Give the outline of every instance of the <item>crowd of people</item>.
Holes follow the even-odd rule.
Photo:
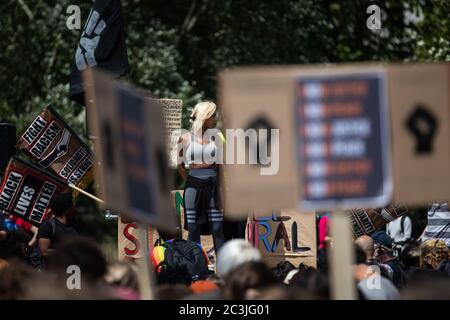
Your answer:
[[[98,244],[93,240],[80,236],[71,225],[71,220],[76,213],[70,194],[64,193],[55,197],[51,204],[52,218],[46,221],[36,230],[17,219],[13,222],[11,216],[2,216],[0,236],[0,299],[114,299],[135,300],[141,298],[138,277],[140,271],[135,260],[117,261],[107,261]],[[156,299],[243,299],[247,300],[262,299],[330,299],[330,270],[326,257],[332,243],[329,236],[323,237],[322,225],[318,237],[321,262],[315,268],[302,264],[296,266],[286,261],[281,262],[275,267],[268,267],[260,252],[244,239],[235,239],[224,242],[218,252],[214,269],[207,269],[208,258],[205,253],[203,262],[207,271],[194,278],[191,270],[181,264],[163,265],[150,264],[154,280],[154,294]],[[432,238],[422,242],[409,241],[400,254],[396,251],[394,239],[384,230],[378,230],[372,234],[359,237],[354,240],[355,257],[352,268],[358,299],[369,300],[428,299],[450,299],[450,269],[449,250],[445,241]],[[71,278],[70,265],[79,267],[80,277],[77,281]],[[196,241],[182,240],[183,244]]]

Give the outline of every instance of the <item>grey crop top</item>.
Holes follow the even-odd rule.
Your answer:
[[[196,163],[196,164],[209,162],[213,161],[217,151],[217,147],[215,143],[211,141],[210,143],[205,144],[201,144],[193,140],[189,146],[186,151],[186,163],[191,164]]]

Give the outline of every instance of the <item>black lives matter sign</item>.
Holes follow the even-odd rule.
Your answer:
[[[322,209],[368,207],[382,207],[390,201],[392,192],[389,167],[389,126],[387,114],[387,103],[385,78],[383,72],[369,72],[371,73],[326,76],[302,77],[297,80],[295,113],[297,144],[297,156],[299,163],[299,177],[302,187],[301,202],[300,206],[304,209]]]
[[[17,158],[12,158],[9,163],[5,172],[0,191],[0,209],[16,216],[38,227],[48,214],[50,202],[53,196],[66,189],[64,183],[56,178],[51,176],[30,164]]]

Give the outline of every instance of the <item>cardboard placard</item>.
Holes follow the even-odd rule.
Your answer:
[[[139,238],[138,225],[136,222],[123,222],[120,217],[118,220],[118,250],[119,260],[123,260],[127,257],[135,259],[139,259],[146,255],[142,252],[143,246]]]
[[[441,64],[394,65],[387,69],[389,84],[392,134],[394,189],[394,203],[402,202],[414,205],[418,205],[441,200],[449,201],[450,196],[450,100],[449,96],[450,88],[450,63]]]
[[[100,169],[102,177],[100,187],[103,197],[108,207],[117,212],[125,212],[132,218],[141,223],[153,225],[168,231],[173,231],[176,224],[176,216],[170,205],[170,184],[172,180],[168,172],[165,134],[162,111],[162,107],[154,100],[149,99],[139,90],[128,85],[113,81],[110,77],[97,71],[87,70],[85,74],[86,81],[93,84],[93,91],[88,94],[88,100],[94,101],[94,105],[89,105],[93,109],[89,114],[89,123],[93,127],[91,131],[100,138],[95,141],[95,154],[101,164]]]
[[[294,113],[298,106],[298,84],[302,85],[305,79],[310,79],[366,77],[367,83],[374,83],[368,76],[378,74],[385,79],[378,81],[379,92],[377,106],[382,110],[385,98],[388,115],[379,119],[387,129],[383,130],[383,126],[376,127],[378,133],[391,133],[377,142],[380,149],[367,140],[363,146],[370,151],[367,156],[373,163],[360,163],[356,166],[326,166],[330,171],[371,170],[365,178],[361,175],[362,180],[371,177],[376,179],[366,185],[373,185],[373,195],[380,194],[379,201],[366,201],[368,197],[360,197],[360,202],[344,203],[346,198],[341,195],[333,202],[320,198],[313,209],[351,209],[357,207],[373,208],[386,206],[392,203],[423,204],[435,200],[448,200],[450,188],[450,147],[448,143],[450,136],[449,122],[450,118],[449,88],[450,84],[450,63],[432,64],[382,64],[322,65],[278,67],[240,68],[221,72],[219,78],[219,103],[223,108],[225,128],[230,129],[248,129],[264,123],[263,127],[279,129],[279,171],[274,175],[263,176],[260,171],[261,165],[226,164],[224,168],[225,176],[225,210],[228,214],[237,216],[249,211],[303,206],[308,192],[302,179],[295,178],[303,175],[307,168],[305,159],[298,156],[300,130],[305,130]],[[321,105],[330,103],[327,113],[333,115],[355,111],[355,100],[342,102],[335,97],[333,101],[323,100]],[[330,93],[345,93],[348,88],[337,85]],[[234,151],[248,154],[248,146],[242,147],[240,151],[234,145]],[[427,146],[427,134],[431,136],[432,147]],[[355,190],[364,190],[361,184],[354,184]],[[380,160],[376,157],[378,148],[383,155]],[[383,183],[375,180],[384,175]],[[393,188],[388,185],[391,176]],[[388,89],[383,92],[384,82]],[[357,143],[348,147],[356,148]],[[387,154],[392,148],[392,155]],[[382,164],[383,170],[378,169]],[[227,145],[230,140],[227,136]]]
[[[177,168],[177,148],[178,140],[180,135],[177,131],[177,129],[181,129],[182,123],[182,100],[178,99],[157,99],[163,107],[163,116],[165,124],[166,131],[167,151],[168,149],[169,168]]]
[[[350,211],[349,216],[352,228],[353,234],[355,238],[366,234],[369,235],[379,228],[383,227],[388,223],[400,217],[408,212],[408,208],[404,205],[393,205],[385,208],[373,209],[354,209]]]
[[[20,218],[29,223],[38,227],[48,216],[52,197],[56,194],[66,190],[66,185],[62,180],[45,172],[31,164],[24,161],[18,158],[11,158],[5,171],[0,190],[0,209]]]
[[[247,240],[260,250],[264,260],[270,267],[275,267],[279,262],[286,261],[290,262],[297,267],[301,263],[316,268],[317,253],[315,215],[313,212],[301,212],[296,209],[283,209],[279,214],[275,213],[267,216],[256,216],[249,218],[247,228]]]
[[[52,107],[47,107],[40,113],[22,135],[18,142],[18,148],[26,153],[43,168],[48,168],[66,182],[71,183],[81,188],[85,188],[93,179],[93,172],[94,160],[89,149],[80,139],[77,135],[65,122]]]
[[[297,79],[297,101],[295,105],[297,153],[299,171],[298,178],[302,188],[300,207],[306,210],[344,208],[352,208],[361,206],[378,207],[386,205],[392,197],[392,185],[390,174],[389,122],[387,115],[385,73],[381,71],[335,75],[321,75],[309,76],[303,75]]]

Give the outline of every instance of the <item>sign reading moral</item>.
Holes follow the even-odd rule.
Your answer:
[[[371,207],[380,207],[388,204],[392,196],[389,163],[390,159],[389,130],[385,76],[383,72],[302,77],[297,80],[295,110],[297,139],[296,139],[299,176],[301,186],[301,208],[310,210],[314,209],[353,208],[362,206]]]

